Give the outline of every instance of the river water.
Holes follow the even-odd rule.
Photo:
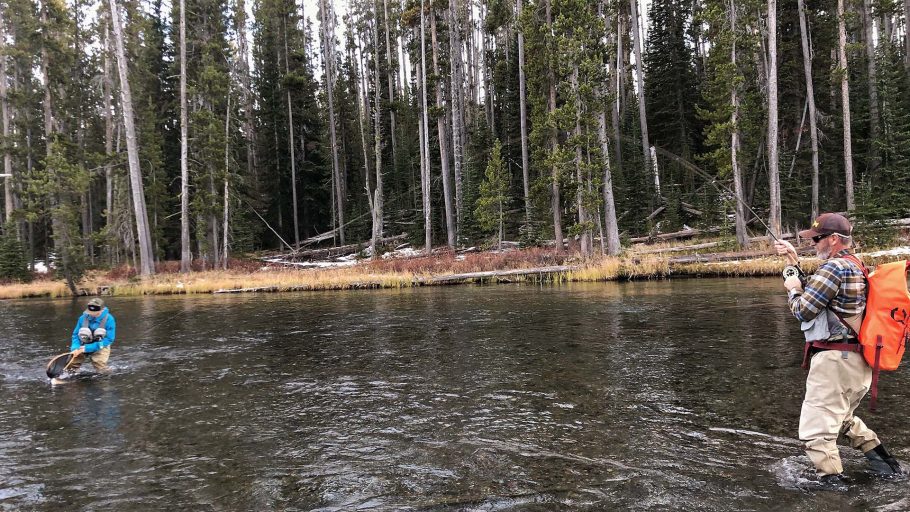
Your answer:
[[[728,279],[595,284],[468,286],[398,290],[231,296],[113,298],[108,302],[119,323],[110,376],[50,386],[43,366],[52,355],[63,352],[84,300],[29,300],[0,302],[0,391],[0,510],[192,510],[196,511],[333,510],[883,510],[910,510],[910,483],[879,480],[867,475],[861,454],[842,447],[846,472],[857,480],[846,492],[803,490],[809,464],[795,435],[806,374],[799,367],[801,347],[797,323],[786,312],[779,279]],[[907,377],[903,370],[882,379],[879,413],[870,414],[865,401],[858,412],[901,458],[910,461]]]

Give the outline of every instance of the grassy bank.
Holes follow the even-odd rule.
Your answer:
[[[349,267],[326,269],[302,269],[250,260],[233,262],[229,270],[196,271],[185,274],[178,273],[173,263],[161,265],[158,274],[149,278],[139,278],[129,269],[122,268],[111,271],[94,271],[88,274],[79,285],[80,294],[126,296],[180,294],[204,294],[227,290],[272,291],[337,290],[372,288],[400,288],[428,285],[427,280],[481,272],[514,271],[529,270],[523,275],[471,277],[443,280],[443,282],[592,282],[618,280],[661,279],[671,277],[734,277],[779,275],[784,265],[782,258],[771,256],[733,261],[674,263],[674,259],[695,252],[679,251],[665,254],[653,254],[654,246],[638,246],[628,250],[620,257],[601,257],[585,260],[573,256],[559,255],[548,249],[532,249],[501,252],[482,252],[459,255],[450,252],[428,256],[362,262]],[[0,286],[0,298],[51,297],[64,297],[72,295],[61,280],[40,279],[28,284],[13,283]],[[909,255],[866,253],[863,257],[867,264],[876,264],[905,258]],[[820,261],[806,257],[803,262],[804,270],[812,272]],[[562,265],[559,271],[530,271]],[[767,250],[770,254],[770,247],[750,248],[750,251]]]

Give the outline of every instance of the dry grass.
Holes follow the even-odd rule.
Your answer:
[[[458,257],[452,252],[437,253],[430,256],[425,256],[365,262],[359,266],[368,268],[371,272],[382,273],[398,273],[420,275],[434,275],[532,268],[564,264],[567,260],[565,256],[556,255],[553,249],[531,248],[517,251],[468,253]]]
[[[64,281],[40,280],[29,283],[15,283],[0,285],[0,299],[8,299],[38,297],[66,297],[71,295]]]
[[[564,255],[558,255],[551,249],[537,249],[474,253],[458,256],[451,252],[418,257],[363,262],[350,267],[330,269],[297,269],[265,264],[255,260],[231,260],[229,270],[205,270],[197,263],[193,267],[200,270],[185,274],[179,273],[179,262],[165,262],[158,265],[156,276],[140,279],[129,266],[87,274],[80,285],[80,292],[87,294],[105,293],[119,296],[182,294],[207,294],[217,290],[244,289],[259,289],[266,291],[336,290],[371,288],[401,288],[421,285],[420,280],[429,277],[481,272],[527,269],[559,265],[574,266],[574,270],[543,275],[538,273],[491,280],[522,281],[586,282],[664,278],[672,276],[711,277],[738,277],[779,275],[784,265],[782,258],[772,257],[712,263],[669,264],[669,258],[682,256],[690,251],[661,254],[641,254],[642,246],[635,246],[619,257],[603,257],[586,260]],[[46,279],[27,284],[0,284],[0,298],[47,297],[62,297],[71,295],[63,282]],[[893,255],[864,259],[871,265],[907,258]],[[820,262],[812,258],[803,258],[802,265],[807,272],[813,272]],[[764,243],[751,246],[750,251],[770,251],[770,247]],[[661,242],[660,247],[687,246],[694,242],[686,241],[675,244]],[[702,252],[710,252],[718,249],[712,248]]]
[[[132,279],[126,282],[106,282],[86,283],[88,288],[108,285],[111,294],[121,296],[183,294],[205,294],[220,290],[253,288],[268,289],[275,291],[306,290],[332,290],[362,288],[411,286],[412,276],[392,273],[379,275],[364,271],[361,267],[339,269],[323,270],[270,269],[251,273],[231,270],[225,271],[203,271],[186,274],[158,274],[150,278]]]

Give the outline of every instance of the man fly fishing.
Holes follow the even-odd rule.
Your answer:
[[[853,246],[852,227],[847,218],[835,213],[826,213],[819,216],[808,230],[801,231],[799,236],[811,240],[817,255],[823,262],[815,273],[807,277],[799,275],[802,271],[786,273],[784,285],[787,290],[789,310],[800,321],[806,344],[803,366],[809,370],[799,424],[799,437],[822,483],[840,485],[847,483],[836,442],[840,434],[845,436],[853,448],[861,450],[875,473],[888,476],[902,475],[904,470],[875,434],[854,412],[872,384],[872,370],[865,360],[857,337],[866,305],[867,286],[860,262],[849,250]],[[798,269],[799,261],[793,244],[778,239],[774,245],[778,254],[783,255]]]

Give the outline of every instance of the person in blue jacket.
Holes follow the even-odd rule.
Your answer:
[[[96,371],[106,374],[109,370],[107,363],[110,356],[110,346],[115,341],[116,325],[114,317],[105,306],[103,300],[99,298],[93,298],[87,304],[86,309],[79,318],[72,334],[70,349],[75,357],[67,371],[73,373],[77,371],[86,358],[90,360]]]

